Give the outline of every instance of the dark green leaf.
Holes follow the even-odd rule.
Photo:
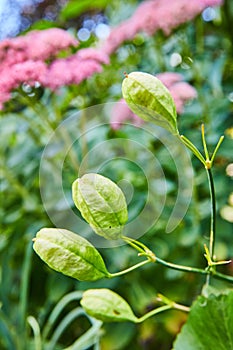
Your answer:
[[[174,344],[174,350],[233,350],[233,291],[231,291],[227,294],[215,295],[211,294],[208,298],[201,296],[195,301],[191,308],[190,314],[187,322],[183,327]]]

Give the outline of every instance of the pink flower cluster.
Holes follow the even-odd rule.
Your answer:
[[[104,53],[92,48],[82,49],[66,58],[56,58],[57,54],[62,50],[67,49],[72,46],[77,46],[78,42],[67,32],[61,29],[55,28],[47,30],[30,32],[26,35],[11,39],[6,39],[0,43],[0,109],[2,109],[5,102],[11,98],[11,91],[19,87],[22,83],[26,83],[32,86],[37,82],[44,86],[54,90],[64,85],[77,84],[93,74],[102,70],[102,64],[109,64],[109,57]]]
[[[78,42],[65,30],[54,28],[41,31],[33,31],[21,36],[11,39],[6,39],[0,42],[0,109],[2,109],[4,103],[10,99],[11,95],[11,91],[18,87],[23,83],[27,83],[33,86],[37,82],[44,86],[54,90],[65,85],[78,84],[96,72],[101,72],[103,64],[109,64],[109,55],[117,49],[124,41],[133,39],[137,33],[143,31],[150,35],[154,34],[158,29],[163,30],[167,35],[177,26],[192,19],[203,11],[206,7],[211,6],[220,5],[223,0],[197,0],[193,1],[181,0],[174,0],[169,2],[169,6],[167,0],[148,0],[142,2],[131,17],[112,30],[109,36],[98,49],[91,48],[79,50],[78,52],[65,58],[58,58],[57,56],[60,51],[78,45]],[[170,88],[177,105],[178,112],[180,112],[184,103],[188,98],[188,93],[194,97],[194,91],[190,86],[183,82],[177,80]]]
[[[161,73],[156,75],[157,78],[162,81],[163,84],[167,87],[171,94],[174,100],[178,114],[182,113],[184,105],[187,101],[196,97],[197,93],[195,89],[189,84],[183,81],[183,76],[180,74],[172,72]],[[115,104],[111,112],[111,121],[110,123],[113,130],[118,130],[122,125],[128,121],[131,121],[134,125],[139,126],[144,122],[130,110],[124,99],[122,99]]]
[[[107,55],[99,51],[92,48],[80,49],[76,54],[75,54],[63,59],[57,59],[52,62],[47,68],[46,72],[41,76],[39,81],[41,82],[43,86],[48,87],[53,90],[55,90],[60,87],[69,85],[74,84],[79,84],[86,79],[95,73],[102,71],[102,64],[109,64],[109,59]]]
[[[122,124],[127,123],[127,121],[132,122],[133,125],[139,126],[143,124],[143,122],[141,118],[140,118],[130,110],[124,99],[122,98],[114,105],[111,111],[111,119],[110,123],[111,127],[113,130],[117,130],[121,128]]]
[[[15,38],[7,39],[0,42],[0,60],[1,70],[5,66],[11,66],[14,64],[22,62],[29,60],[38,60],[42,61],[47,60],[54,56],[62,50],[67,48],[71,46],[78,46],[78,41],[73,38],[67,31],[57,28],[52,28],[46,30],[38,31],[34,31],[30,32],[23,36],[19,36]]]
[[[183,81],[183,76],[180,74],[172,72],[164,72],[166,73],[161,73],[156,75],[157,78],[167,87],[171,94],[174,100],[176,107],[177,113],[180,114],[183,112],[184,104],[188,101],[197,97],[197,93],[196,89],[186,82]]]
[[[156,31],[161,30],[167,35],[169,35],[173,29],[182,24],[191,20],[203,11],[206,7],[220,5],[224,0],[197,0],[193,1],[181,0],[173,0],[168,2],[167,0],[149,0],[141,3],[130,18],[111,30],[110,34],[104,43],[102,49],[108,54],[112,53],[125,41],[132,40],[138,32],[144,32],[152,36]]]

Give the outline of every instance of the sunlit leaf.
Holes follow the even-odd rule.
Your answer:
[[[233,350],[233,291],[228,292],[230,293],[217,295],[212,294],[207,298],[203,296],[198,297],[191,308],[190,314],[187,322],[183,327],[174,344],[174,350],[224,350]]]

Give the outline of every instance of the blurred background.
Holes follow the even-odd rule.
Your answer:
[[[217,155],[213,171],[216,189],[217,207],[217,224],[216,257],[221,260],[233,259],[232,233],[233,211],[233,151],[233,62],[233,5],[232,1],[198,1],[194,5],[175,0],[170,4],[161,0],[142,1],[80,0],[0,0],[0,107],[1,197],[0,222],[0,349],[13,350],[72,349],[131,350],[169,350],[188,315],[177,311],[170,311],[152,318],[139,325],[128,323],[103,324],[88,318],[80,309],[79,301],[83,290],[102,287],[111,288],[127,300],[136,314],[141,315],[157,306],[156,294],[161,293],[179,303],[190,305],[200,292],[204,282],[201,276],[179,272],[155,265],[146,266],[122,277],[90,283],[76,281],[49,269],[32,250],[32,239],[41,227],[55,227],[51,216],[46,212],[41,194],[40,166],[45,147],[49,142],[49,174],[57,174],[56,170],[62,163],[62,185],[67,201],[58,203],[52,181],[45,188],[51,201],[48,206],[66,227],[66,211],[68,207],[78,216],[71,199],[71,184],[77,176],[82,161],[91,149],[102,142],[122,139],[140,141],[159,161],[166,180],[166,202],[158,221],[140,239],[158,256],[171,262],[205,268],[203,245],[208,242],[209,218],[210,214],[208,184],[205,171],[197,159],[192,158],[194,177],[192,201],[184,218],[174,231],[167,235],[166,227],[177,197],[178,179],[176,166],[161,141],[153,137],[153,129],[146,135],[137,127],[141,122],[126,109],[116,112],[104,112],[104,118],[95,114],[95,120],[107,123],[101,128],[94,128],[92,115],[84,112],[93,106],[122,101],[121,86],[125,73],[138,70],[158,75],[171,92],[176,103],[180,133],[185,135],[202,151],[200,124],[205,124],[207,142],[211,153],[222,134],[226,137]],[[120,161],[103,167],[101,173],[122,184],[122,190],[130,191],[130,187],[124,187],[124,180],[134,188],[129,205],[130,218],[139,215],[146,202],[148,184],[144,172],[132,162]],[[128,246],[99,249],[110,271],[115,272],[138,262],[137,254]],[[61,139],[50,140],[61,123],[74,115],[79,115],[75,128],[64,128]],[[71,140],[87,130],[93,130],[88,137],[84,137],[70,149]],[[232,275],[233,265],[229,264],[219,270]],[[151,209],[153,213],[158,213],[160,204],[156,198]],[[227,284],[213,280],[214,287],[222,290]],[[32,36],[35,30],[46,35]],[[75,221],[72,226],[82,235]],[[123,125],[129,119],[132,125]],[[127,156],[134,151],[129,148]],[[111,151],[107,156],[111,160]]]

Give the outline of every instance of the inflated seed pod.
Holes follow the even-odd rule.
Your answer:
[[[123,228],[128,218],[127,204],[123,193],[117,185],[109,179],[101,175],[93,173],[89,173],[74,181],[72,188],[73,201],[83,217],[97,234],[107,239],[119,239],[122,235]]]
[[[51,228],[42,228],[33,240],[34,241],[33,248],[43,261],[53,269],[66,275],[82,281],[94,281],[106,277],[110,277],[110,274],[107,270],[104,262],[100,254],[91,243],[79,235],[65,229]]]
[[[81,302],[81,305],[87,313],[91,316],[104,322],[119,322],[130,321],[136,323],[140,320],[134,315],[134,314],[130,306],[121,296],[114,292],[109,289],[104,288],[102,289],[90,289],[84,292]]]
[[[177,124],[177,119],[176,108],[172,97],[170,93],[167,88],[163,85],[161,81],[154,76],[150,74],[142,72],[133,72],[129,74],[126,74],[122,84],[122,90],[123,96],[128,105],[133,112],[146,121],[152,122],[167,129],[173,133],[178,133]]]

